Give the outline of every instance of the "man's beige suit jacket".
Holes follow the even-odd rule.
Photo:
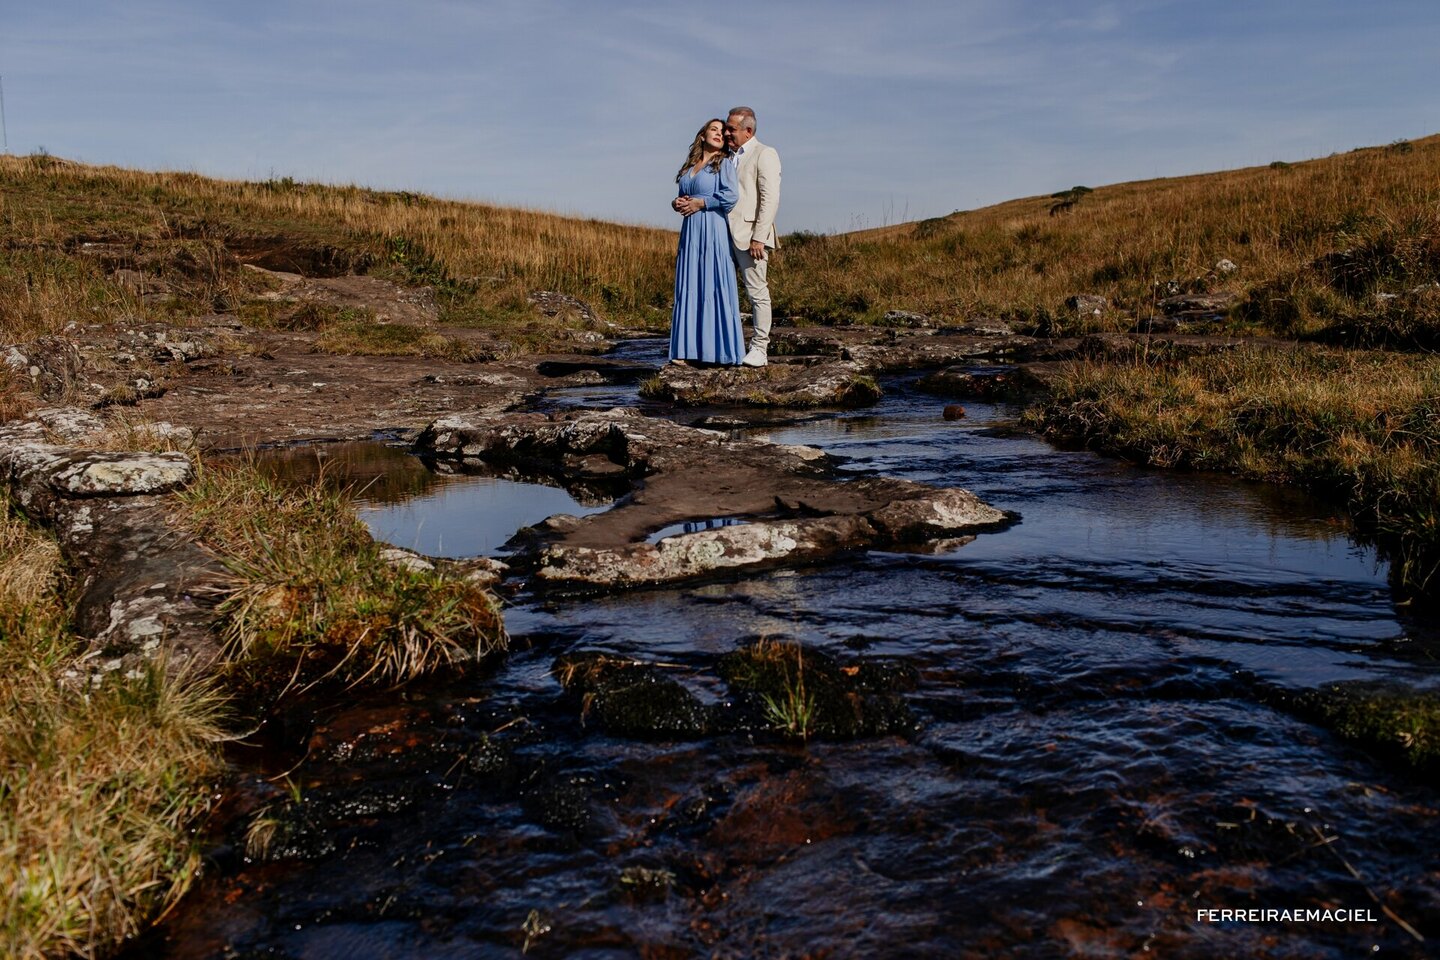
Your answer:
[[[772,248],[777,246],[775,220],[780,197],[781,163],[776,150],[753,138],[745,146],[738,163],[738,201],[727,216],[733,242],[737,249],[747,249],[753,238]]]

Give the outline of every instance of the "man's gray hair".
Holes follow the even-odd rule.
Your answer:
[[[743,128],[748,130],[753,134],[756,128],[756,116],[754,110],[747,106],[737,106],[731,108],[726,117],[738,115],[742,116],[744,119],[742,123]]]

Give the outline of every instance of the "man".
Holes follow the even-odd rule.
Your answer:
[[[736,164],[739,199],[728,215],[732,244],[732,255],[740,272],[752,309],[753,338],[741,363],[755,368],[767,365],[772,321],[771,301],[767,283],[768,252],[777,246],[775,220],[780,194],[781,165],[777,151],[755,139],[756,121],[754,110],[743,105],[730,109],[725,127],[726,144],[735,155],[731,160]]]

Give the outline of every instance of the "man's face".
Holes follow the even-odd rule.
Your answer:
[[[746,118],[739,114],[731,114],[727,120],[725,126],[725,141],[728,147],[733,150],[744,146],[753,136],[753,131],[746,129],[744,125]]]

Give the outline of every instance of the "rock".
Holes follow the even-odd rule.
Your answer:
[[[653,366],[598,357],[573,358],[562,357],[546,359],[537,364],[536,370],[541,376],[558,378],[583,373],[596,375],[597,382],[616,383],[633,383],[653,375],[658,371]]]
[[[1237,265],[1228,259],[1221,259],[1215,264],[1214,268],[1215,272],[1224,275],[1232,274],[1238,270]]]
[[[1185,328],[1185,322],[1175,317],[1147,317],[1137,321],[1131,332],[1146,334],[1166,334],[1183,332]]]
[[[69,394],[77,387],[83,387],[89,384],[84,375],[85,362],[77,341],[64,337],[46,336],[25,343],[8,346],[4,353],[6,365],[17,371],[24,370],[30,377],[37,392],[43,398],[55,398]]]
[[[546,316],[573,319],[577,318],[587,323],[599,325],[604,322],[589,304],[579,298],[554,291],[538,290],[530,292],[527,296],[527,300]]]
[[[431,287],[405,287],[371,276],[330,273],[320,276],[264,270],[251,264],[250,269],[269,278],[279,288],[261,295],[259,299],[299,305],[312,304],[342,310],[358,311],[373,317],[374,321],[432,328],[439,320],[439,310],[434,291]]]
[[[193,467],[189,458],[183,453],[130,454],[122,453],[92,453],[74,456],[52,473],[49,483],[58,491],[71,496],[121,496],[164,493],[169,492],[188,482],[193,476]]]
[[[605,731],[614,735],[644,739],[678,739],[704,736],[710,729],[709,713],[696,696],[675,680],[663,675],[659,668],[643,663],[614,657],[605,653],[586,652],[561,656],[552,667],[552,671],[569,695],[581,705],[582,717],[593,717]]]
[[[919,313],[900,310],[892,310],[886,312],[878,322],[878,326],[916,329],[931,328],[937,326],[929,316]]]
[[[64,431],[90,430],[93,418],[81,411],[49,410],[42,420],[0,426],[0,478],[8,482],[13,495],[33,519],[52,527],[78,588],[74,629],[89,645],[79,662],[87,666],[89,681],[114,671],[131,672],[161,655],[177,666],[190,661],[199,667],[216,661],[220,642],[212,630],[216,597],[205,588],[222,572],[218,560],[198,547],[173,524],[167,498],[161,495],[191,478],[190,460],[182,454],[98,453],[44,442],[49,423]],[[76,681],[89,682],[77,672]]]
[[[1102,315],[1109,310],[1110,304],[1107,298],[1097,295],[1080,294],[1069,297],[1065,302],[1066,309],[1079,316],[1090,316],[1097,317]]]
[[[43,426],[45,432],[63,442],[74,442],[91,435],[103,432],[105,428],[105,423],[91,412],[75,408],[49,408],[35,411],[31,416]]]
[[[970,491],[957,488],[936,489],[913,484],[915,496],[900,498],[900,490],[895,491],[896,498],[883,507],[868,514],[868,518],[880,534],[879,542],[917,542],[1008,523],[1007,515],[983,502]]]
[[[956,404],[951,404],[944,407],[942,413],[943,419],[950,421],[962,419],[966,416],[966,412],[963,406]]]
[[[981,318],[954,328],[947,332],[972,336],[989,337],[1014,337],[1015,333],[1008,323],[990,318]]]
[[[918,723],[898,691],[914,689],[917,680],[914,671],[895,665],[859,660],[841,662],[820,650],[791,642],[761,640],[721,657],[717,669],[749,716],[730,719],[730,725],[743,728],[755,726],[802,739],[816,738],[842,740],[881,735],[914,733]]]
[[[657,381],[648,382],[641,392],[646,398],[666,400],[685,406],[725,404],[762,407],[854,407],[874,404],[881,396],[880,386],[858,364],[844,361],[831,361],[805,365],[773,362],[765,368],[729,367],[707,367],[668,365],[661,370]]]
[[[384,562],[396,568],[416,572],[427,572],[436,570],[435,564],[428,559],[412,551],[396,547],[389,547],[379,550],[379,558]]]
[[[1232,293],[1218,292],[1210,294],[1180,294],[1162,299],[1157,305],[1165,316],[1191,316],[1199,318],[1221,317],[1236,298]]]
[[[481,587],[492,588],[504,580],[510,569],[508,564],[490,557],[475,557],[452,561],[452,567],[465,579]]]
[[[510,545],[519,551],[513,562],[533,571],[530,584],[585,589],[625,588],[709,577],[736,571],[813,562],[846,550],[958,535],[1005,525],[1013,517],[983,504],[966,491],[874,476],[837,483],[830,458],[817,449],[740,439],[624,410],[574,411],[554,415],[514,414],[485,419],[443,418],[429,425],[417,441],[417,448],[444,458],[478,457],[490,465],[523,462],[568,478],[600,470],[633,487],[612,509],[582,518],[552,518],[517,537]],[[744,524],[667,537],[654,544],[642,541],[650,532],[685,521],[719,516],[747,518]]]
[[[1005,396],[1011,389],[1013,380],[1008,370],[999,370],[979,372],[956,367],[937,371],[919,379],[914,386],[925,392],[947,397],[985,399],[995,399]]]

